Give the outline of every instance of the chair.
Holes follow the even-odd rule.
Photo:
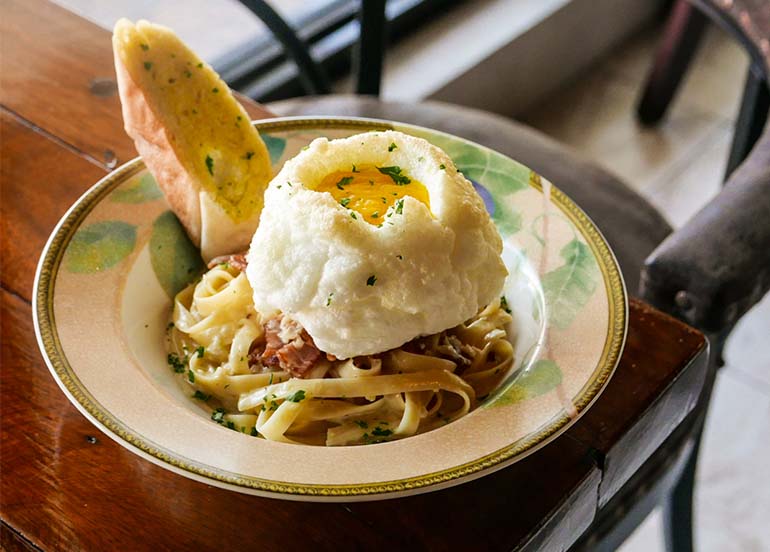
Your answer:
[[[746,161],[734,172],[722,193],[678,231],[672,233],[671,227],[651,205],[615,177],[535,130],[505,118],[475,109],[429,101],[416,104],[385,102],[378,99],[384,29],[384,0],[361,1],[361,35],[356,57],[358,95],[322,95],[303,97],[270,104],[270,109],[282,115],[338,115],[374,117],[411,123],[441,130],[481,143],[524,163],[558,185],[579,204],[600,227],[617,256],[630,292],[707,333],[718,352],[734,323],[770,289],[770,224],[757,224],[770,216],[770,132],[763,135]],[[667,498],[666,535],[670,550],[691,550],[691,503],[698,444],[715,372],[713,365],[699,405],[607,505],[601,508],[594,523],[575,545],[575,549],[614,550],[657,505]],[[754,61],[751,82],[768,83],[767,41],[741,27],[741,13],[721,6],[742,4],[741,0],[693,0],[693,4],[734,33],[749,51]],[[285,23],[277,23],[282,31],[276,35],[302,72],[311,55],[293,51],[301,43]],[[242,0],[243,4],[269,24],[280,17],[262,0]],[[318,93],[319,89],[307,86],[308,93]],[[312,78],[309,71],[302,82]]]
[[[638,108],[639,118],[647,124],[654,124],[662,118],[681,78],[671,74],[686,69],[700,35],[702,24],[693,22],[706,15],[734,36],[746,48],[750,62],[726,170],[724,190],[680,230],[668,237],[647,260],[642,279],[641,293],[649,302],[702,330],[710,337],[713,364],[721,366],[725,340],[742,315],[761,299],[770,286],[770,227],[767,221],[770,210],[770,129],[764,130],[770,104],[770,4],[761,0],[691,0],[691,4],[677,0]],[[671,550],[692,550],[692,502],[700,438],[713,382],[713,369],[697,412],[694,449],[666,504],[665,527],[667,547]],[[680,65],[667,63],[670,59],[678,57]],[[690,21],[678,25],[677,19]]]

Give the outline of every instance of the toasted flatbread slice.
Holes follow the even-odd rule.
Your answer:
[[[125,129],[194,243],[200,247],[204,260],[246,249],[258,224],[265,189],[272,176],[269,154],[264,143],[250,122],[248,115],[219,76],[203,62],[168,28],[140,20],[136,25],[123,18],[116,23],[113,34],[113,48]]]

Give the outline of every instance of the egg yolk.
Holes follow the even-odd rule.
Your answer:
[[[321,192],[328,192],[343,206],[360,214],[367,223],[381,225],[387,210],[399,200],[406,196],[412,196],[430,209],[428,192],[423,184],[403,173],[400,167],[353,166],[350,171],[336,171],[328,174],[315,190]]]

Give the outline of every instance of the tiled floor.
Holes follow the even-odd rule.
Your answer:
[[[588,75],[530,113],[527,122],[562,141],[623,178],[664,213],[676,228],[680,226],[719,190],[747,63],[741,49],[720,31],[710,30],[689,75],[667,118],[657,129],[644,129],[634,119],[635,102],[655,47],[656,34],[650,31],[629,42],[622,51],[600,64]],[[700,551],[770,551],[770,544],[770,376],[770,296],[744,318],[729,341],[725,356],[728,364],[719,374],[708,418],[697,477],[696,508],[696,545]],[[660,512],[655,511],[621,548],[622,552],[652,552],[663,549]]]

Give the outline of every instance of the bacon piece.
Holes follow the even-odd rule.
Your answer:
[[[268,320],[265,324],[265,348],[260,358],[263,364],[270,366],[278,366],[295,377],[302,378],[313,367],[320,357],[321,353],[306,330],[295,321],[284,317],[275,317]]]
[[[264,326],[265,334],[265,344],[263,349],[259,358],[264,365],[277,367],[280,365],[280,361],[276,353],[284,344],[278,335],[280,331],[280,318],[269,318]]]
[[[211,269],[218,265],[225,263],[242,272],[246,270],[247,264],[246,255],[245,251],[241,253],[219,256],[212,259],[207,265],[209,269]]]
[[[254,373],[268,372],[272,370],[272,368],[279,368],[279,363],[278,358],[274,355],[268,358],[263,358],[266,348],[266,344],[264,338],[261,338],[254,341],[250,347],[247,358],[249,369]]]

